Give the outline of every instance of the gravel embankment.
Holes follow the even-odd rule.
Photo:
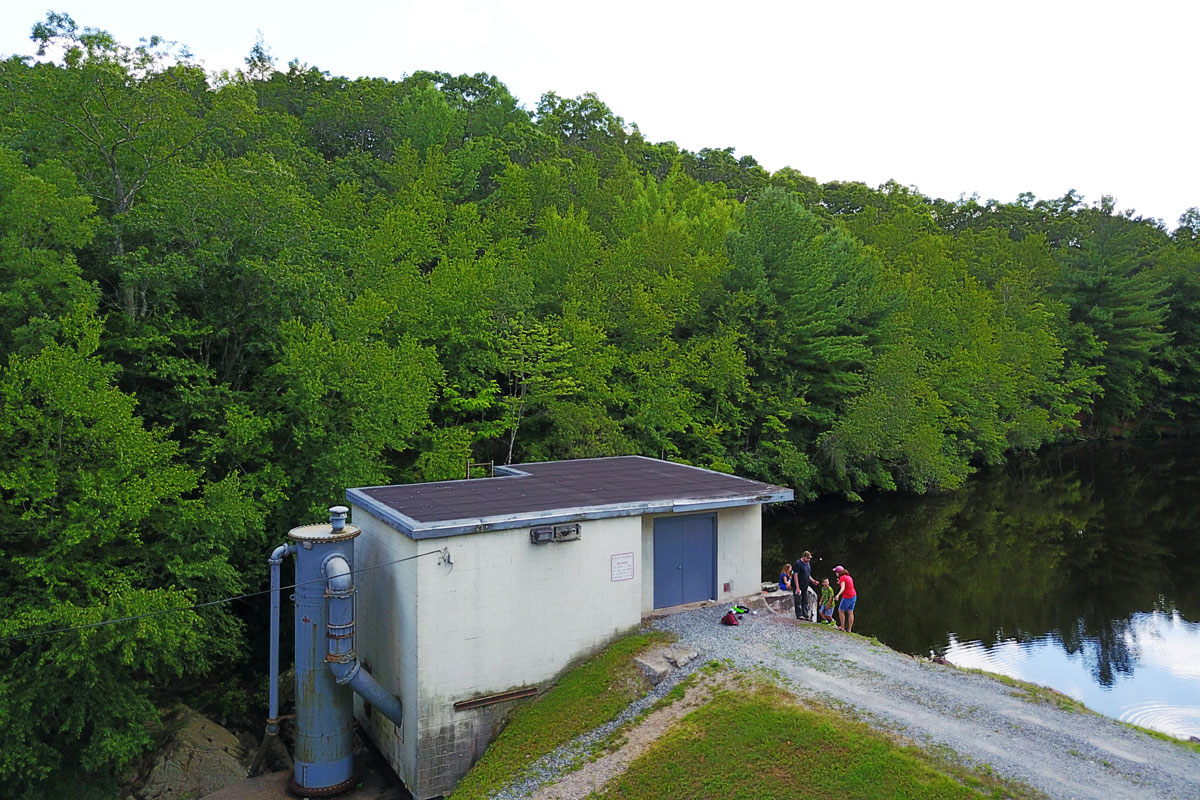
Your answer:
[[[1022,699],[1018,690],[988,677],[930,663],[820,625],[803,623],[766,611],[745,615],[738,628],[718,624],[726,606],[710,606],[655,620],[653,627],[672,632],[699,652],[699,658],[670,677],[614,721],[541,759],[529,780],[497,796],[510,800],[527,796],[540,784],[553,781],[593,743],[658,699],[689,672],[710,660],[729,660],[737,670],[764,669],[781,676],[787,687],[798,695],[824,701],[926,747],[951,749],[968,762],[1035,787],[1055,798],[1111,800],[1200,799],[1200,754],[1188,748],[1155,738],[1092,713],[1070,712]]]

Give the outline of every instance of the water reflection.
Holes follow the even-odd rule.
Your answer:
[[[1152,613],[1135,615],[1127,631],[1126,653],[1130,655],[1130,668],[1108,685],[1097,682],[1090,666],[1095,657],[1087,644],[1079,653],[1069,653],[1055,637],[1047,636],[1026,643],[1011,639],[987,647],[976,641],[962,642],[952,632],[944,654],[955,665],[986,670],[1054,687],[1097,711],[1119,719],[1181,737],[1200,736],[1200,624],[1185,622],[1178,614]]]
[[[780,565],[807,548],[814,552],[814,574],[822,578],[837,563],[845,563],[855,578],[860,597],[855,630],[909,653],[944,652],[952,662],[978,666],[1051,686],[1074,696],[1096,710],[1179,735],[1200,735],[1200,519],[1200,457],[1189,442],[1067,449],[981,475],[960,492],[931,498],[871,497],[861,504],[826,501],[767,518],[764,528],[764,580],[774,579]]]

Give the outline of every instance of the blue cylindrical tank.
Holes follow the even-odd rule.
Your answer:
[[[353,570],[353,540],[361,531],[355,526],[345,524],[346,508],[333,507],[329,524],[306,525],[292,529],[288,535],[296,546],[295,635],[296,708],[296,737],[293,775],[290,788],[297,794],[332,795],[350,788],[356,780],[353,759],[353,705],[351,687],[337,683],[326,659],[327,643],[327,580],[324,570],[327,560],[340,556]]]

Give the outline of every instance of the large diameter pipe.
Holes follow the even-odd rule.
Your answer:
[[[289,789],[298,796],[330,796],[352,789],[356,779],[353,762],[353,692],[357,692],[373,707],[399,726],[402,721],[401,701],[377,683],[359,663],[355,651],[354,627],[353,540],[361,531],[355,526],[346,524],[347,507],[331,507],[329,524],[300,526],[289,531],[290,551],[296,554],[296,738],[293,776],[289,781]]]
[[[326,579],[323,568],[329,557],[338,556],[352,564],[353,538],[359,531],[331,515],[330,524],[301,526],[288,532],[296,547],[295,630],[296,703],[296,733],[293,777],[289,785],[293,793],[303,796],[326,796],[349,790],[356,780],[353,759],[353,696],[350,688],[337,683],[325,659],[327,618]]]
[[[329,600],[326,660],[337,683],[349,686],[374,708],[398,726],[402,726],[403,708],[401,700],[382,686],[358,661],[355,648],[354,587],[349,563],[343,557],[335,555],[326,560],[324,571],[328,581],[327,594]]]

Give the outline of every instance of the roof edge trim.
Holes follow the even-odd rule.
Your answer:
[[[795,498],[793,490],[781,488],[774,492],[765,492],[717,500],[702,500],[691,502],[683,500],[655,501],[597,506],[549,509],[543,514],[519,514],[440,521],[431,523],[419,522],[374,499],[357,489],[347,489],[346,499],[410,538],[416,540],[521,528],[539,525],[665,513],[687,513],[724,508],[791,501]]]
[[[376,500],[368,495],[361,489],[352,488],[345,491],[345,499],[351,504],[362,508],[372,515],[400,532],[413,538],[414,529],[418,524],[415,520]]]

